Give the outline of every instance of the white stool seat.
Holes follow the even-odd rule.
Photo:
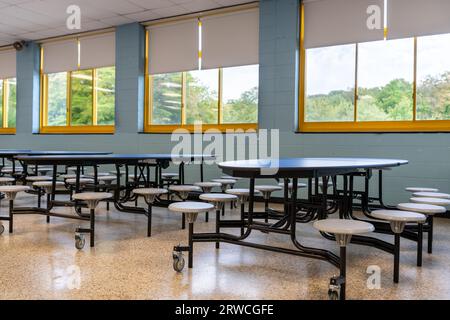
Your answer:
[[[445,207],[427,204],[415,203],[402,203],[397,205],[397,208],[400,210],[416,212],[428,215],[432,215],[446,212],[446,208]]]
[[[70,179],[76,179],[76,174],[64,174],[59,176],[61,177],[59,178],[65,179],[63,180]],[[85,177],[84,175],[80,175],[80,178],[84,178]]]
[[[210,211],[214,209],[214,207],[212,204],[201,202],[176,202],[178,203],[173,203],[169,205],[168,209],[171,211],[183,213],[195,213],[206,212]]]
[[[103,176],[98,176],[97,180],[100,181],[107,182],[111,182],[117,179],[117,177],[112,175],[105,175]]]
[[[238,196],[249,196],[250,192],[250,190],[248,189],[229,189],[225,191],[227,192],[225,193]],[[256,193],[256,190],[255,191]]]
[[[4,185],[9,183],[13,183],[15,180],[14,178],[6,177],[0,177],[0,185]]]
[[[30,182],[47,181],[51,181],[53,178],[49,176],[29,176],[25,179]]]
[[[54,169],[51,167],[38,167],[38,170],[36,171],[41,172],[46,172],[51,171]]]
[[[228,175],[224,175],[220,177],[222,178],[220,179],[230,180],[234,180],[238,181],[243,179],[245,178],[237,177],[233,177]]]
[[[190,185],[171,185],[169,188],[170,191],[179,192],[187,192],[200,191],[200,188],[196,186]]]
[[[4,168],[3,167],[1,171],[2,173],[6,173],[8,174],[13,173],[13,168],[11,167],[5,167]],[[23,168],[21,167],[16,167],[15,170],[15,172],[22,172],[23,170]]]
[[[86,184],[90,183],[94,183],[94,180],[93,179],[85,178],[80,178],[79,181],[79,183],[83,185]],[[66,179],[66,183],[73,185],[77,184],[76,183],[76,179],[75,178],[73,179]]]
[[[314,222],[313,227],[320,231],[329,233],[333,234],[346,235],[351,235],[367,233],[374,231],[374,226],[367,222],[353,220],[341,219],[324,219],[326,220],[321,220]]]
[[[450,199],[433,198],[423,197],[412,197],[414,198],[410,198],[410,201],[414,203],[418,203],[434,205],[441,206],[449,206],[450,204]]]
[[[427,218],[422,214],[415,212],[411,211],[393,210],[378,210],[371,212],[371,214],[370,215],[374,217],[382,220],[398,222],[424,222]]]
[[[109,176],[112,174],[105,172],[97,172],[97,177]],[[91,172],[86,175],[86,176],[90,178],[94,178],[95,174],[94,172]]]
[[[177,177],[180,175],[177,173],[163,173],[161,174],[162,178],[168,179],[172,179]]]
[[[413,197],[419,197],[432,198],[449,199],[450,199],[450,194],[433,192],[415,192],[417,193],[413,193]]]
[[[208,188],[221,187],[222,184],[218,182],[198,182],[193,184],[196,186],[202,188]]]
[[[210,202],[228,202],[235,201],[237,200],[237,196],[229,194],[219,193],[205,193],[207,194],[202,194],[198,197],[202,200]]]
[[[234,185],[237,181],[234,179],[214,179],[211,181],[221,183],[223,185]]]
[[[7,186],[0,186],[0,193],[4,193],[8,199],[15,200],[17,193],[30,190],[30,188],[29,186],[17,185],[9,185]]]
[[[73,195],[73,199],[82,201],[86,202],[89,209],[95,209],[99,202],[100,201],[112,198],[113,195],[111,193],[101,192],[87,192],[83,193],[78,193]]]
[[[141,188],[137,189],[134,189],[133,192],[134,194],[143,195],[141,196],[153,195],[157,195],[164,194],[168,193],[168,190],[159,188]]]
[[[409,192],[439,192],[439,189],[434,188],[418,187],[408,187],[404,189]]]
[[[278,191],[283,189],[283,188],[279,186],[267,185],[262,185],[258,186],[255,186],[255,190],[257,190],[264,193],[265,192],[273,192]]]
[[[38,181],[33,183],[33,187],[46,188],[51,188],[53,186],[53,182],[51,181]],[[64,183],[59,181],[57,181],[55,185],[58,186],[64,186]]]
[[[307,186],[307,184],[299,182],[298,181],[297,188],[306,188]],[[288,185],[288,189],[292,190],[293,188],[293,184],[291,181]],[[280,182],[278,185],[284,188],[284,182]]]

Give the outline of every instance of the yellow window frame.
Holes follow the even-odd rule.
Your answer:
[[[43,66],[44,52],[41,46],[40,81],[41,86],[40,113],[40,133],[45,134],[113,134],[115,131],[115,125],[97,125],[97,109],[98,111],[97,102],[97,69],[86,69],[88,70],[92,70],[92,113],[93,125],[83,125],[75,126],[71,125],[71,104],[72,94],[71,85],[72,71],[66,72],[67,82],[66,105],[66,126],[48,126],[48,75],[43,72]],[[78,71],[83,71],[82,69],[78,69]]]
[[[9,90],[8,79],[0,79],[1,82],[3,82],[2,91],[2,96],[0,97],[2,100],[2,127],[0,127],[0,134],[15,134],[16,132],[16,128],[9,127],[8,124],[8,118],[9,94]]]
[[[354,117],[353,121],[341,122],[309,122],[305,121],[306,86],[306,50],[304,46],[304,5],[302,4],[300,10],[300,35],[299,39],[300,43],[299,83],[298,116],[298,131],[306,133],[335,132],[408,132],[450,132],[450,120],[417,120],[416,116],[417,104],[417,37],[414,37],[413,93],[413,119],[408,121],[370,121],[358,122],[357,116],[358,106],[358,44],[355,44],[356,48],[355,61],[355,78],[354,101]],[[385,39],[387,31],[385,28]]]
[[[153,84],[152,86],[153,77],[148,73],[149,53],[149,32],[147,29],[145,37],[145,88],[144,111],[144,132],[149,133],[170,133],[178,129],[184,129],[193,134],[197,128],[193,125],[186,124],[186,111],[185,107],[186,95],[186,72],[181,72],[182,76],[181,122],[180,124],[161,125],[157,124],[152,124],[153,104]],[[202,124],[201,128],[203,132],[210,130],[216,130],[225,133],[229,130],[258,130],[258,123],[243,123],[223,124],[223,103],[222,99],[223,87],[223,69],[219,68],[218,77],[219,75],[218,102],[218,120],[217,124]],[[199,50],[199,57],[200,59],[202,54]],[[198,25],[201,25],[200,20]]]

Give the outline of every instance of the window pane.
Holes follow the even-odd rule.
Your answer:
[[[182,92],[182,73],[171,73],[169,74],[164,74],[154,75],[151,77],[152,89],[152,124],[181,124],[181,114]]]
[[[222,74],[223,78],[223,82],[222,86],[223,90],[222,96],[223,100],[223,123],[257,123],[258,117],[258,95],[259,73],[259,65],[253,65],[251,66],[244,66],[240,67],[224,68]]]
[[[16,126],[16,87],[17,87],[16,83],[16,79],[15,78],[13,79],[8,79],[8,95],[7,100],[8,122],[8,127],[11,128],[15,128]]]
[[[359,44],[358,51],[358,121],[393,121],[412,120],[413,116],[414,47],[414,38],[396,40],[368,42]]]
[[[92,125],[93,121],[92,90],[92,78],[93,74],[92,70],[85,70],[81,71],[72,72],[71,81],[71,125],[75,126],[80,125]]]
[[[67,85],[67,73],[62,72],[60,73],[48,74],[48,116],[47,121],[48,126],[66,126],[66,107]]]
[[[3,128],[3,80],[0,80],[0,128]]]
[[[192,71],[186,73],[186,124],[194,124],[194,122],[201,122],[204,124],[218,124],[218,81],[219,76],[218,69],[212,69],[210,70]]]
[[[445,35],[438,35],[418,38],[417,43],[417,120],[450,120],[450,34]]]
[[[115,116],[115,67],[109,67],[107,68],[103,68],[97,69],[97,85],[96,89],[97,97],[97,125],[113,125]]]
[[[338,46],[309,49],[306,53],[306,83],[305,90],[306,94],[305,105],[305,121],[310,122],[349,121],[354,121],[354,102],[355,66],[355,55],[356,49],[355,45],[344,45]]]

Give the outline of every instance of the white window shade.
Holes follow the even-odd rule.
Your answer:
[[[258,64],[259,60],[259,9],[252,9],[240,12],[202,18],[202,69],[208,69],[222,67],[227,67]]]
[[[16,51],[14,50],[9,50],[5,51],[0,51],[0,79],[16,78]]]
[[[115,66],[115,33],[108,33],[106,34],[98,35],[80,38],[80,69],[88,69]]]
[[[43,67],[43,72],[47,74],[50,73],[73,71],[78,69],[78,43],[76,39],[69,39],[71,40],[60,41],[49,43],[45,43],[42,45],[44,50]]]
[[[450,33],[450,0],[388,0],[388,32],[387,37],[390,39],[405,38],[407,37]]]
[[[158,74],[194,70],[198,70],[198,47],[199,49],[198,22],[197,18],[186,21],[149,27],[149,74]]]
[[[361,42],[381,40],[384,39],[384,0],[310,0],[304,2],[304,44],[305,48],[311,48],[338,45]],[[368,19],[372,16],[372,11],[367,12],[369,7],[376,5],[379,9],[379,28],[370,29],[367,24]]]

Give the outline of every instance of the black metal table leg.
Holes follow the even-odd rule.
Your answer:
[[[189,225],[189,242],[188,261],[188,268],[193,268],[193,237],[194,227],[194,223],[190,222]]]
[[[394,236],[395,240],[394,249],[394,268],[393,279],[394,283],[398,283],[399,281],[399,274],[400,254],[400,235],[399,233],[395,233]]]
[[[422,262],[423,238],[423,225],[422,223],[418,223],[418,227],[417,252],[417,266],[420,267],[422,266]]]
[[[429,216],[429,220],[428,237],[428,253],[431,254],[432,254],[433,248],[433,237],[434,225],[434,221],[433,216]]]

